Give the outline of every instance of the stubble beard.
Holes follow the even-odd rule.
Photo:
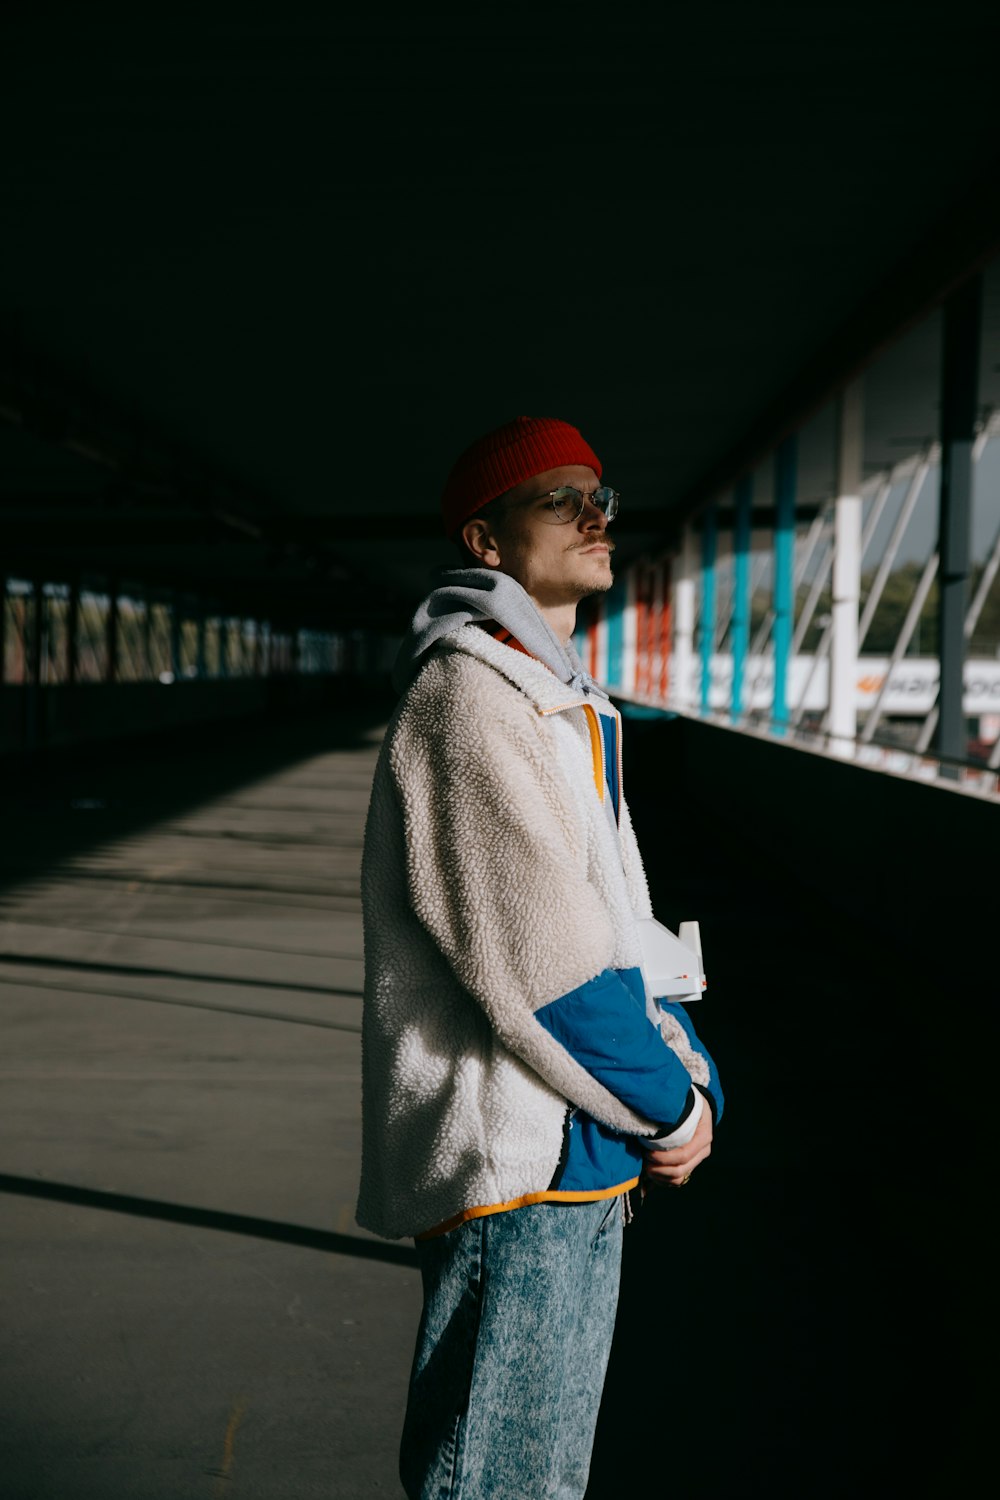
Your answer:
[[[584,599],[594,595],[608,592],[614,584],[614,576],[610,566],[610,557],[615,548],[615,542],[608,536],[603,536],[602,541],[607,548],[609,567],[605,576],[590,584],[581,583],[575,586],[573,592],[574,602],[579,603]],[[570,550],[579,550],[594,544],[589,541],[574,544]]]
[[[574,590],[574,598],[577,603],[591,596],[608,592],[614,584],[614,576],[610,569],[605,577],[588,585],[580,584]]]

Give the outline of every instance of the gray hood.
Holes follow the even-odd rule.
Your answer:
[[[508,575],[488,569],[460,568],[439,571],[438,584],[416,610],[409,633],[403,639],[393,669],[393,684],[402,693],[417,674],[427,654],[443,637],[470,623],[491,621],[510,631],[520,644],[572,689],[604,699],[609,696],[585,670],[572,641],[563,645],[521,585]]]

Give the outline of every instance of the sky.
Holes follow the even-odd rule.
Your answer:
[[[974,562],[983,562],[995,542],[1000,524],[1000,439],[993,437],[986,445],[976,465],[973,495],[972,553]],[[897,564],[912,561],[924,563],[937,543],[937,518],[940,469],[934,465],[928,475],[897,555]],[[865,568],[876,566],[886,547],[895,519],[903,502],[909,483],[908,479],[894,485],[864,559]]]

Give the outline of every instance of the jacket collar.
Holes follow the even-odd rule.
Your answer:
[[[589,700],[584,694],[560,681],[552,671],[540,661],[497,640],[478,625],[465,625],[441,639],[440,646],[475,657],[493,668],[521,691],[532,703],[539,714],[545,715],[571,708],[588,706]]]

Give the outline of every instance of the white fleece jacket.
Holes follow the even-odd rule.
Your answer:
[[[357,1222],[389,1239],[422,1233],[478,1205],[499,1205],[546,1189],[559,1162],[567,1102],[617,1130],[649,1137],[659,1129],[598,1082],[534,1017],[537,1010],[608,969],[629,969],[640,963],[635,918],[651,915],[646,879],[623,798],[617,838],[595,787],[594,742],[587,700],[537,661],[500,643],[476,625],[464,625],[440,643],[402,700],[386,733],[372,788],[362,869],[366,969],[363,1032],[363,1154]],[[694,1079],[708,1079],[704,1061],[681,1034],[669,1042]]]

